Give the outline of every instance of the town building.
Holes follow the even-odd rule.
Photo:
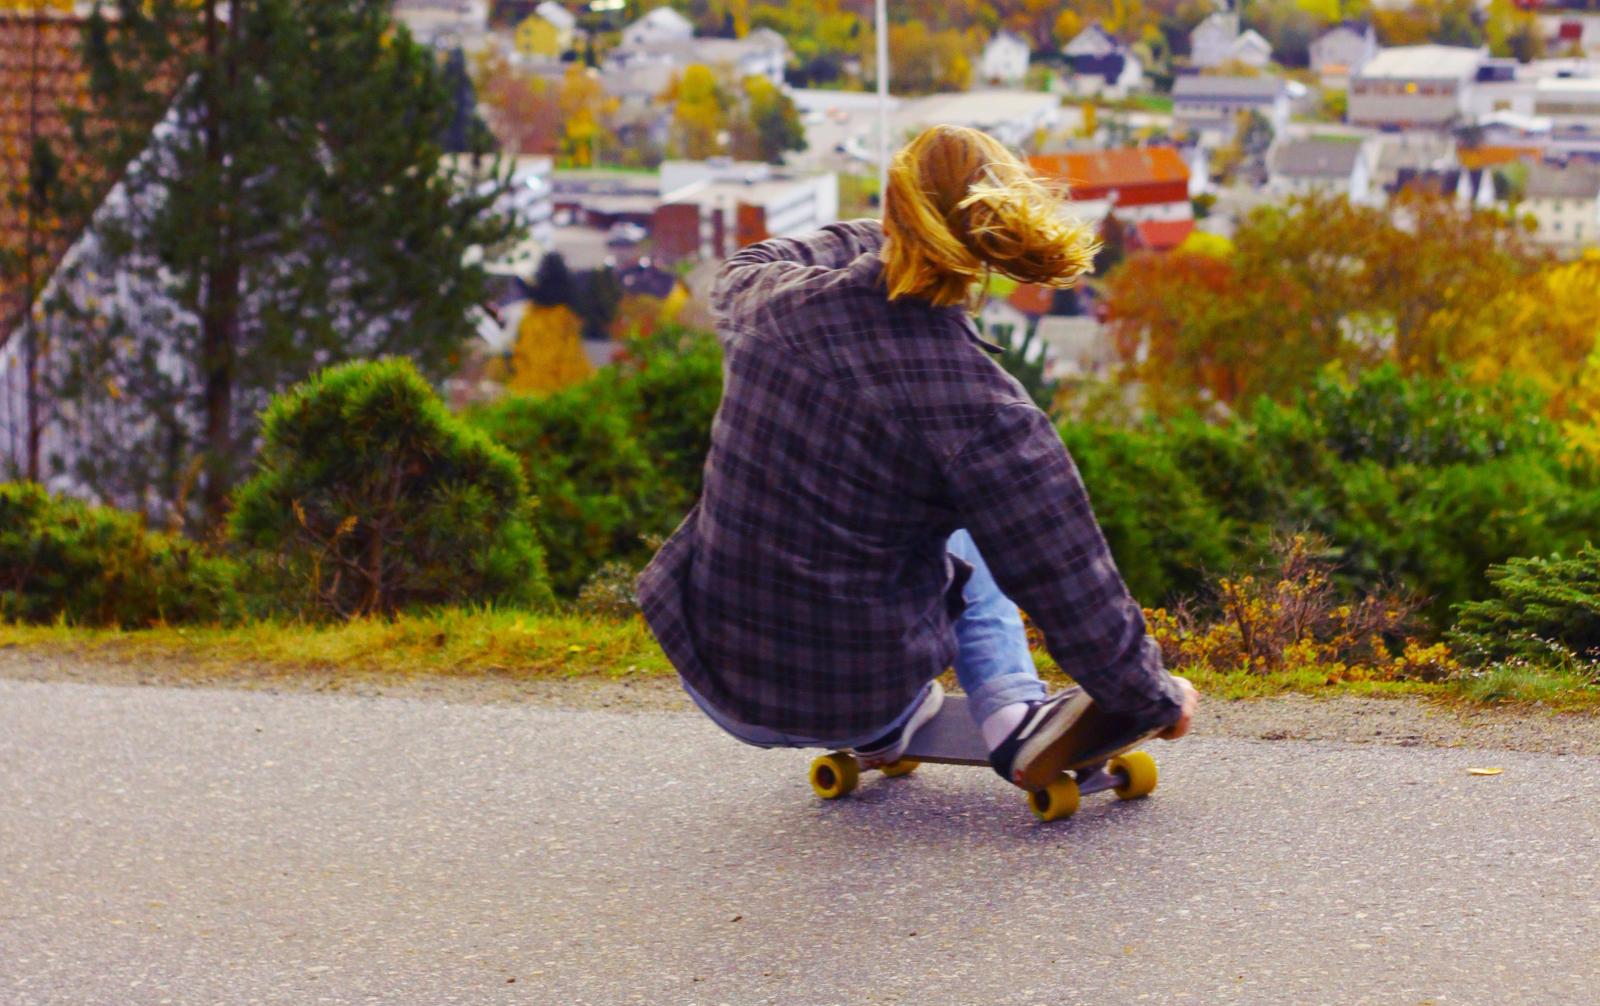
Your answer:
[[[1144,67],[1130,49],[1096,23],[1081,31],[1061,49],[1066,65],[1072,71],[1065,84],[1070,93],[1077,95],[1101,95],[1113,98],[1123,97],[1144,84]]]
[[[1372,180],[1374,188],[1392,192],[1402,172],[1435,173],[1460,168],[1456,140],[1447,134],[1431,131],[1410,131],[1380,135],[1376,140],[1377,151]]]
[[[1146,220],[1179,220],[1192,218],[1189,166],[1177,148],[1158,146],[1030,156],[1028,164],[1043,175],[1066,183],[1074,200],[1083,201],[1106,200],[1119,220],[1131,222]]]
[[[1135,221],[1128,235],[1128,246],[1130,250],[1145,250],[1157,252],[1176,250],[1196,229],[1196,222],[1190,218],[1174,220],[1141,220]]]
[[[1347,118],[1349,123],[1387,129],[1433,128],[1442,129],[1461,123],[1469,116],[1478,70],[1488,55],[1484,49],[1436,45],[1420,45],[1384,49],[1353,78],[1350,88]]]
[[[1600,168],[1588,163],[1573,162],[1564,166],[1539,162],[1528,165],[1524,197],[1518,209],[1536,222],[1535,239],[1547,245],[1569,250],[1600,243]]]
[[[904,99],[892,113],[891,134],[897,144],[904,137],[933,125],[944,124],[967,126],[987,132],[1008,145],[1019,146],[1031,140],[1038,131],[1054,129],[1059,124],[1061,107],[1059,95],[1015,89],[989,89],[960,93],[947,93]],[[874,144],[868,148],[876,151],[874,129]]]
[[[576,18],[565,8],[551,0],[544,0],[517,21],[513,37],[513,48],[520,55],[529,60],[552,60],[573,49],[577,36]]]
[[[1114,99],[1125,97],[1144,86],[1145,78],[1142,64],[1132,52],[1125,50],[1103,56],[1086,56],[1074,57],[1068,62],[1073,74],[1066,80],[1067,90],[1076,95],[1096,95]]]
[[[1240,34],[1240,23],[1238,14],[1233,11],[1216,11],[1204,18],[1190,33],[1190,65],[1202,69],[1214,67],[1229,61],[1233,46]]]
[[[1322,194],[1342,195],[1354,203],[1365,203],[1373,200],[1372,178],[1375,158],[1374,144],[1358,139],[1286,139],[1276,141],[1267,153],[1268,191],[1283,196]]]
[[[488,24],[489,0],[395,0],[392,9],[394,19],[406,25],[414,39],[423,44],[438,49],[461,48],[473,51],[486,45],[489,39]]]
[[[1409,168],[1401,169],[1390,191],[1392,196],[1408,191],[1423,191],[1452,198],[1464,209],[1490,209],[1502,200],[1497,188],[1493,170],[1463,167],[1433,171],[1421,171]]]
[[[1309,46],[1311,70],[1328,86],[1346,86],[1351,78],[1358,75],[1380,50],[1373,25],[1359,22],[1346,22],[1335,26],[1314,40]]]
[[[1022,83],[1027,74],[1031,53],[1028,43],[1019,36],[1009,31],[1001,31],[994,36],[984,48],[979,61],[979,77],[982,82],[991,85],[1016,85]]]
[[[1175,81],[1172,94],[1174,99],[1173,120],[1175,128],[1183,133],[1199,135],[1208,139],[1221,140],[1232,137],[1240,112],[1255,112],[1261,114],[1276,132],[1281,132],[1290,116],[1290,92],[1285,80],[1270,76],[1252,77],[1185,75]]]
[[[1076,57],[1097,57],[1109,55],[1120,51],[1125,47],[1097,22],[1084,28],[1062,47],[1062,55],[1069,59]]]
[[[543,0],[534,9],[534,14],[556,29],[558,43],[563,51],[571,49],[576,38],[577,26],[576,17],[562,5],[551,0]]]
[[[1197,69],[1208,69],[1234,63],[1259,69],[1265,68],[1271,63],[1272,48],[1269,42],[1254,29],[1241,32],[1239,14],[1232,10],[1213,12],[1190,32],[1190,65]]]
[[[743,247],[769,238],[803,233],[837,220],[839,205],[837,174],[830,172],[809,175],[789,174],[763,162],[740,162],[718,157],[707,161],[667,161],[660,168],[659,204],[650,223],[657,257],[669,261],[689,257],[722,258]]]
[[[607,53],[604,63],[606,72],[624,71],[646,66],[665,67],[670,72],[680,71],[694,63],[724,70],[731,80],[738,81],[751,76],[761,76],[776,84],[782,84],[790,49],[783,37],[771,29],[754,30],[742,39],[712,38],[671,38],[618,46]]]
[[[671,7],[661,6],[650,11],[635,21],[624,27],[621,39],[621,47],[636,47],[668,42],[681,42],[693,38],[694,28],[690,21]]]

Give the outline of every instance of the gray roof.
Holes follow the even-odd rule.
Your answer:
[[[1526,195],[1530,198],[1583,198],[1594,199],[1600,196],[1600,171],[1588,165],[1574,164],[1563,167],[1541,163],[1529,165],[1526,186]]]
[[[1362,153],[1362,143],[1311,139],[1285,141],[1275,148],[1272,157],[1272,169],[1280,174],[1296,177],[1348,177],[1354,169]]]
[[[1186,75],[1176,78],[1172,93],[1176,99],[1209,100],[1237,100],[1241,99],[1272,100],[1285,93],[1285,84],[1280,78],[1268,76],[1251,77],[1194,75]]]

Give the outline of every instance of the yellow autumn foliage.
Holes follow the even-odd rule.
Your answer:
[[[592,374],[593,368],[584,352],[581,340],[581,321],[572,310],[564,305],[546,306],[530,304],[522,318],[511,356],[508,388],[523,392],[551,392],[580,382]]]
[[[1315,669],[1326,676],[1329,683],[1402,679],[1439,680],[1459,673],[1460,665],[1445,644],[1426,645],[1406,633],[1416,602],[1400,596],[1371,595],[1352,603],[1341,598],[1333,586],[1330,567],[1317,558],[1327,544],[1307,535],[1298,535],[1277,543],[1277,569],[1263,576],[1220,577],[1213,586],[1215,613],[1205,618],[1185,609],[1145,609],[1148,631],[1160,647],[1167,666],[1180,673],[1186,668],[1221,673],[1266,673]],[[1391,653],[1385,638],[1403,637],[1400,653]]]

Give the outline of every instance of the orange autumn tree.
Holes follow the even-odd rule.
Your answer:
[[[1255,210],[1241,222],[1232,245],[1212,254],[1192,248],[1130,256],[1105,282],[1113,342],[1122,363],[1122,378],[1139,383],[1147,407],[1161,414],[1240,408],[1259,396],[1282,398],[1307,385],[1319,369],[1333,362],[1354,369],[1393,359],[1407,372],[1437,376],[1458,365],[1471,365],[1477,342],[1469,333],[1504,328],[1508,305],[1532,291],[1551,261],[1527,244],[1523,231],[1499,215],[1463,212],[1447,198],[1407,194],[1386,210],[1352,205],[1340,198],[1309,197]],[[1524,314],[1521,322],[1542,333],[1554,322]]]
[[[521,392],[550,392],[581,382],[594,372],[584,351],[581,340],[582,322],[569,307],[560,304],[548,306],[530,303],[521,320],[511,355],[508,389]]]

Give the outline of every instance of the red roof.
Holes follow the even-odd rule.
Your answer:
[[[1166,251],[1178,247],[1195,229],[1194,219],[1183,219],[1170,221],[1152,220],[1140,221],[1135,224],[1135,232],[1140,246],[1157,251]]]
[[[1176,149],[1169,147],[1143,147],[1032,156],[1028,163],[1041,174],[1064,180],[1075,191],[1173,183],[1181,183],[1187,186],[1190,176],[1189,168]]]
[[[1055,291],[1051,288],[1036,284],[1022,284],[1017,287],[1007,299],[1009,304],[1025,314],[1042,315],[1049,312],[1054,303]]]
[[[1461,148],[1458,152],[1458,158],[1463,168],[1470,170],[1496,166],[1522,160],[1537,160],[1540,156],[1540,148],[1532,147],[1504,146],[1482,146],[1473,148]]]

